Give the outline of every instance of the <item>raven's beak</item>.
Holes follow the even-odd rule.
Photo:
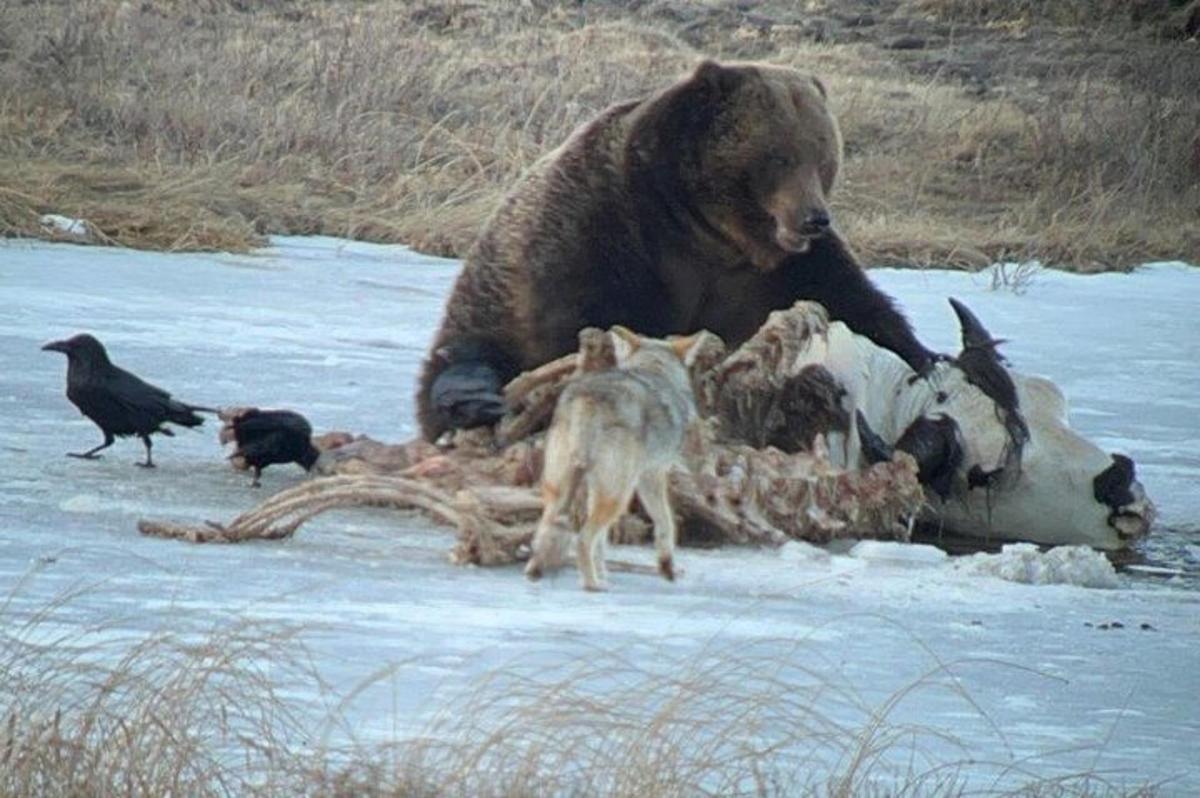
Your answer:
[[[49,342],[40,348],[44,351],[57,351],[66,354],[68,351],[68,343],[64,340],[63,340]]]

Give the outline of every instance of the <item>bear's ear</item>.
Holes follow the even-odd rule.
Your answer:
[[[614,353],[618,364],[623,363],[641,347],[641,338],[624,326],[616,325],[611,328],[610,332],[614,347]]]
[[[691,367],[699,353],[700,347],[706,332],[702,330],[689,336],[672,338],[669,343],[676,356],[683,362],[686,367]]]
[[[709,88],[719,94],[727,92],[736,87],[740,81],[741,75],[737,70],[727,67],[711,59],[705,59],[695,69],[691,79],[696,83]]]
[[[632,117],[626,147],[632,181],[648,181],[654,192],[669,203],[679,201],[668,212],[686,214],[681,205],[688,193],[683,188],[681,164],[686,160],[695,158],[695,152],[713,127],[714,121],[727,105],[726,99],[745,78],[741,69],[726,66],[706,59],[696,67],[692,74],[642,101]]]
[[[817,77],[814,76],[810,79],[823,99],[828,99],[828,92],[823,82]]]

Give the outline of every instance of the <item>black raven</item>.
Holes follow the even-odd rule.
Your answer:
[[[221,433],[222,442],[235,441],[237,448],[230,457],[238,467],[254,469],[252,486],[259,487],[262,470],[272,464],[297,463],[307,471],[311,471],[321,453],[312,443],[312,427],[301,414],[287,410],[261,410],[257,408],[243,408],[230,415],[222,411],[226,424]]]
[[[103,443],[86,452],[67,454],[73,457],[95,460],[99,451],[112,445],[116,437],[139,436],[145,445],[147,459],[138,466],[153,467],[150,435],[156,432],[173,437],[173,432],[163,425],[168,422],[187,427],[198,427],[204,421],[195,411],[216,412],[210,408],[190,405],[173,399],[169,393],[116,366],[110,361],[103,345],[90,334],[79,334],[70,338],[45,344],[42,350],[62,352],[68,356],[67,385],[66,396],[80,411],[100,428],[104,435]]]

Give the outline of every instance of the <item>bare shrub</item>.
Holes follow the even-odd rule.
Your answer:
[[[1018,295],[1025,293],[1041,271],[1041,265],[1035,261],[1025,261],[1020,263],[1004,262],[995,264],[989,269],[990,279],[990,291],[1006,290]]]

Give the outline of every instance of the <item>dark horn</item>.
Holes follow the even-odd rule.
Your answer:
[[[890,461],[893,453],[893,447],[888,444],[876,433],[872,430],[861,410],[856,410],[856,424],[860,440],[860,447],[863,457],[871,464]]]
[[[854,426],[858,426],[858,445],[868,463],[872,466],[876,463],[884,463],[892,461],[892,446],[877,434],[866,421],[866,417],[861,410],[854,410]]]
[[[971,310],[964,304],[954,298],[949,298],[950,303],[960,322],[963,349],[982,348],[992,347],[1002,342],[1000,340],[994,339]]]

